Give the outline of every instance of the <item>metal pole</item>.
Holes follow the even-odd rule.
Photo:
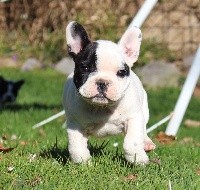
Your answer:
[[[138,27],[139,28],[140,28],[150,13],[153,8],[156,4],[158,0],[146,0],[140,9],[137,13],[136,15],[133,19],[128,28],[134,26]]]
[[[32,127],[34,129],[38,128],[45,124],[50,122],[55,119],[65,114],[65,111],[64,110],[60,112],[44,120],[37,124]]]
[[[167,127],[166,132],[167,135],[172,135],[176,136],[177,133],[188,105],[189,103],[195,87],[197,83],[198,79],[200,75],[200,44],[199,47],[195,56],[195,58],[189,72],[186,80],[184,84],[180,95],[175,107],[173,116],[172,117]]]
[[[170,113],[170,114],[155,124],[148,128],[147,128],[146,132],[149,133],[157,128],[168,121],[169,120],[170,120],[173,114],[174,113]]]

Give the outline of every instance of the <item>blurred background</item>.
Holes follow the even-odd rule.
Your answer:
[[[111,40],[117,42],[145,0],[128,0],[124,1],[118,0],[78,0],[74,1],[64,0],[0,0],[0,56],[13,56],[21,63],[25,61],[28,57],[34,57],[46,64],[54,64],[66,55],[65,28],[69,21],[75,20],[84,25],[92,40],[103,39]],[[143,37],[142,52],[137,65],[143,65],[148,63],[153,60],[163,59],[164,61],[174,62],[183,69],[188,66],[186,62],[194,55],[200,41],[200,0],[159,0],[159,1],[142,27]]]

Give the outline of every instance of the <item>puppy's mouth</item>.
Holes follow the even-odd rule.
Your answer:
[[[104,99],[104,98],[109,100],[106,95],[106,93],[101,93],[97,94],[93,97],[91,98],[97,98]]]
[[[109,104],[109,105],[114,103],[116,101],[114,101],[110,99],[106,96],[106,93],[98,93],[100,94],[96,94],[95,96],[88,98],[84,97],[84,99],[88,102],[92,104],[95,104],[100,106],[104,106]]]

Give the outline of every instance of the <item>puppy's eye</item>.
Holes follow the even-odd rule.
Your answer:
[[[89,71],[89,67],[85,65],[82,65],[80,68],[82,72],[88,72]]]
[[[130,72],[130,70],[127,64],[125,62],[124,64],[124,68],[120,70],[117,72],[117,76],[120,76],[118,77],[124,78],[125,76],[129,76]]]
[[[128,75],[128,74],[127,70],[123,69],[121,71],[120,69],[117,73],[117,76],[122,77],[124,77]]]

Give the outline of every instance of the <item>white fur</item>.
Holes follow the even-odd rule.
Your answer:
[[[70,44],[71,51],[72,51],[76,54],[81,51],[81,41],[79,36],[74,36],[73,38],[70,31],[72,27],[73,23],[74,25],[74,20],[73,22],[70,22],[66,28],[66,36],[67,44]]]
[[[139,28],[132,26],[126,31],[118,43],[121,49],[124,54],[124,59],[125,59],[127,64],[131,67],[133,66],[133,62],[134,64],[137,60],[139,55],[140,47],[142,39],[142,34]]]
[[[71,158],[75,163],[87,162],[90,158],[90,154],[87,145],[88,136],[91,135],[99,137],[110,135],[115,135],[121,133],[125,134],[123,146],[125,154],[125,158],[130,162],[135,162],[140,164],[144,164],[148,163],[148,157],[144,150],[144,142],[152,142],[146,134],[146,126],[149,116],[147,97],[146,93],[139,79],[134,72],[130,70],[130,76],[122,78],[116,76],[117,71],[122,67],[124,62],[133,57],[137,58],[139,51],[140,39],[133,46],[126,40],[130,38],[130,34],[135,33],[134,39],[141,33],[139,29],[134,30],[134,28],[124,35],[118,45],[112,42],[102,40],[98,41],[98,47],[96,52],[97,56],[97,72],[91,74],[85,83],[78,92],[73,81],[73,72],[67,79],[64,89],[64,106],[67,118],[67,129],[69,144],[69,150]],[[109,84],[107,92],[107,97],[111,100],[111,104],[107,101],[99,102],[93,98],[88,104],[87,98],[90,99],[97,93],[96,86],[96,82],[101,80]],[[129,47],[133,53],[127,54],[123,49]],[[129,66],[133,65],[129,61]],[[132,48],[136,46],[136,50]],[[137,59],[133,59],[134,62]],[[96,105],[97,103],[101,105]]]
[[[144,150],[144,141],[149,140],[146,131],[146,125],[148,121],[149,113],[147,103],[146,93],[143,88],[141,83],[137,76],[131,71],[130,82],[129,87],[117,106],[113,106],[105,108],[99,107],[94,106],[84,101],[78,94],[75,86],[72,79],[73,74],[69,76],[64,89],[64,105],[67,117],[67,129],[69,140],[69,150],[71,157],[74,162],[86,162],[91,157],[87,148],[87,139],[89,135],[93,135],[99,137],[109,135],[115,135],[123,132],[125,134],[124,145],[123,144],[126,159],[131,162],[144,163],[148,163],[148,158]]]

